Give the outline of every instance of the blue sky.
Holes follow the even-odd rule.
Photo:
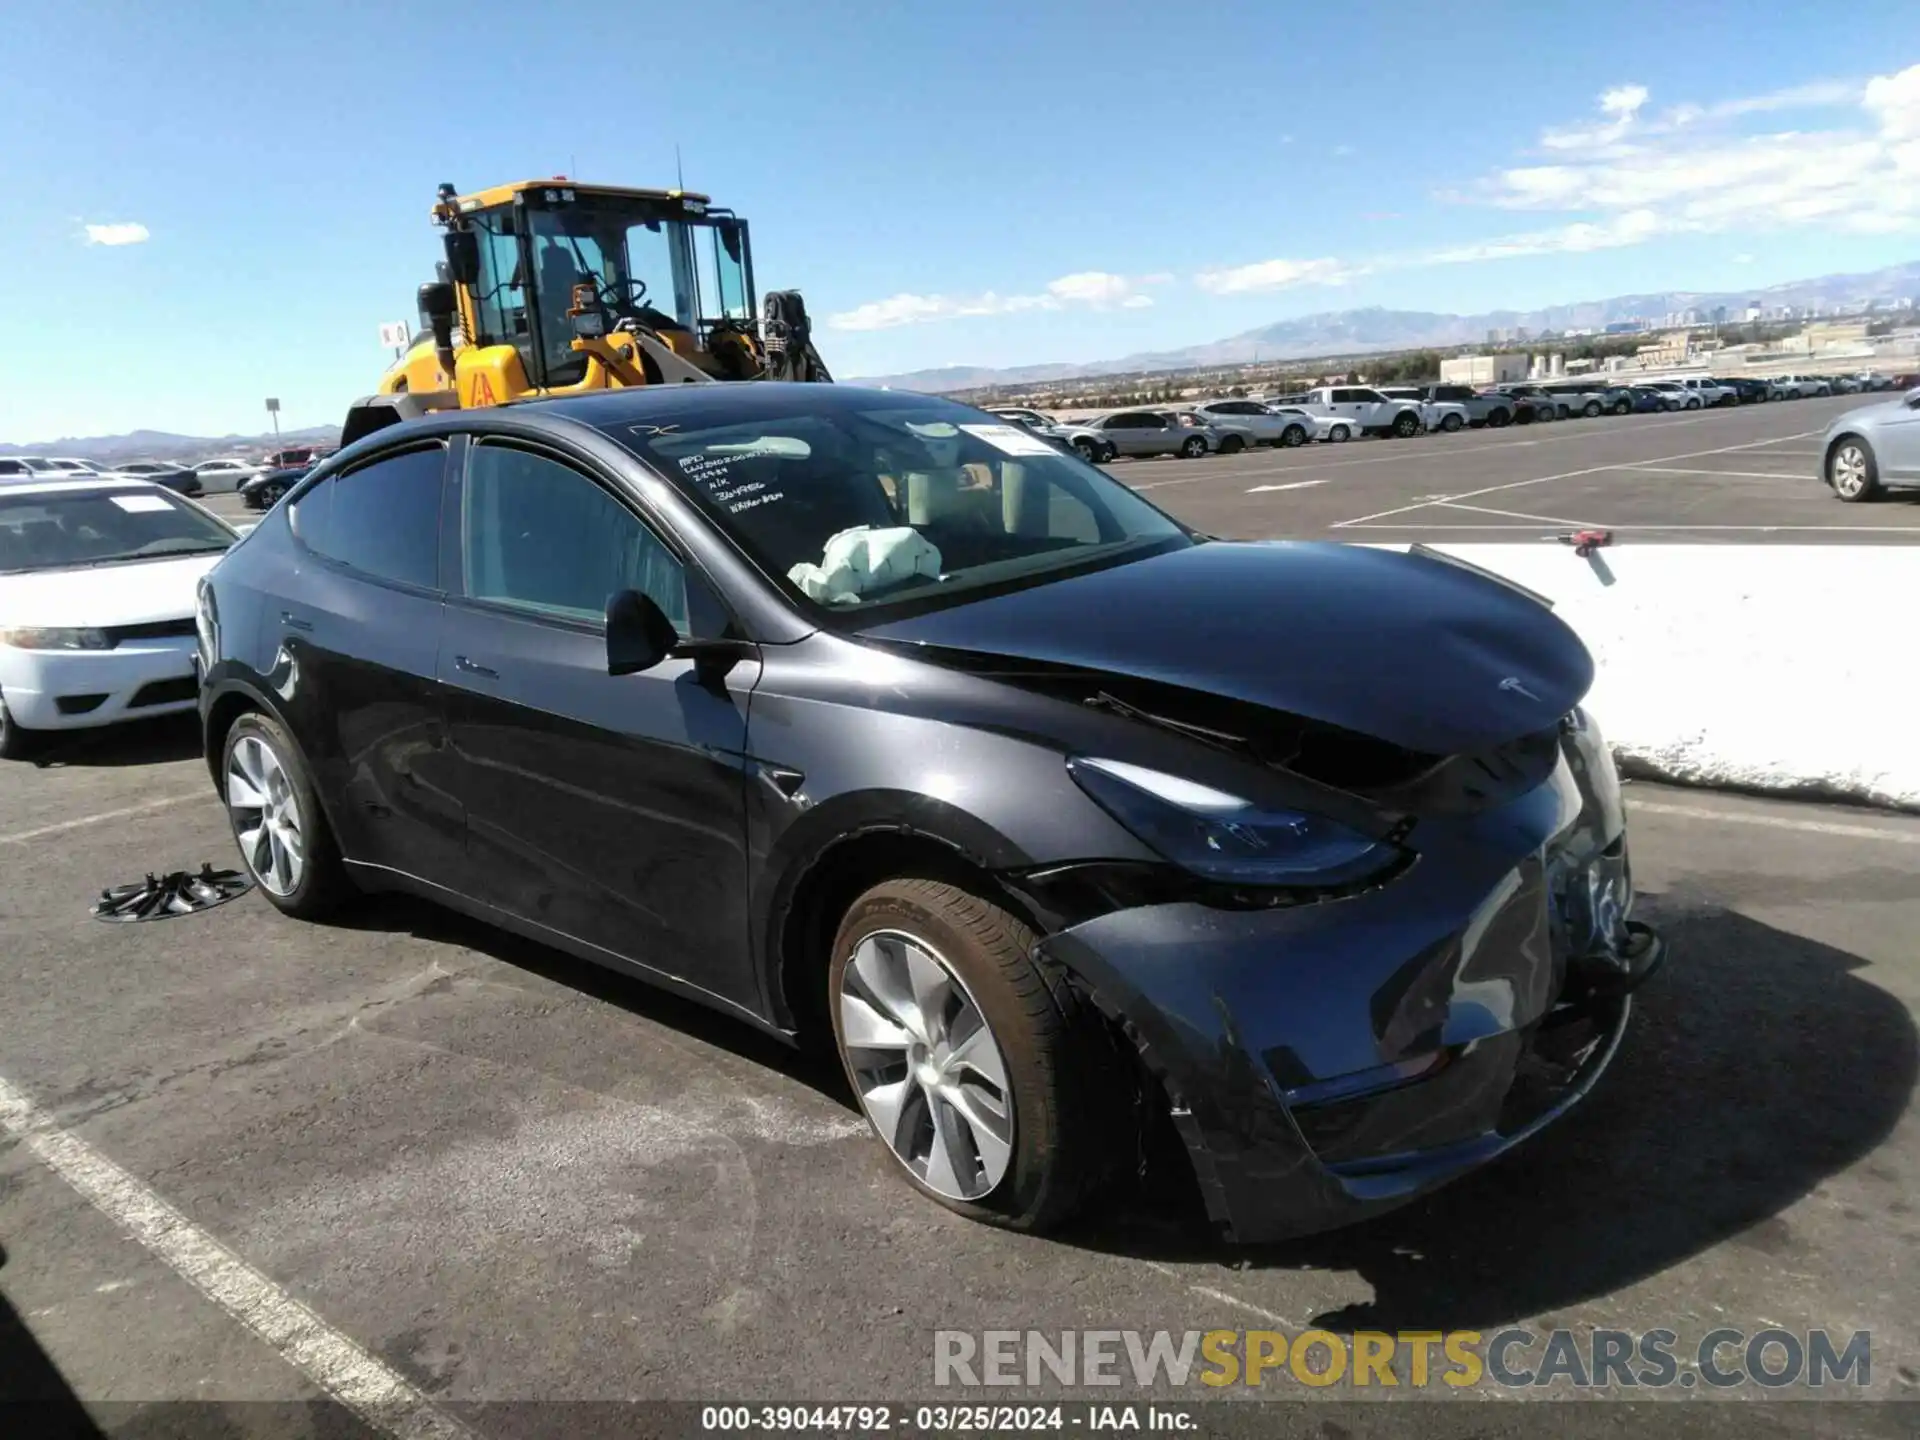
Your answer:
[[[1085,3],[636,5],[269,3],[64,3],[5,7],[1,98],[0,441],[146,428],[210,434],[264,429],[263,397],[279,395],[289,427],[333,420],[384,368],[378,324],[412,317],[412,296],[437,254],[426,212],[440,180],[467,188],[556,172],[613,183],[671,185],[677,141],[689,184],[752,219],[760,284],[803,290],[836,374],[1096,358],[1206,341],[1292,315],[1364,305],[1471,312],[1666,288],[1738,289],[1920,255],[1920,41],[1911,5],[1855,0],[1827,19],[1818,7],[1608,3],[1603,20],[1588,7],[1343,5],[1313,23],[1278,5]]]

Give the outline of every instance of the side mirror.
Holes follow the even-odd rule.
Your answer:
[[[479,241],[477,233],[471,230],[449,230],[444,237],[446,261],[452,280],[459,284],[470,285],[478,282],[480,266]]]
[[[420,286],[417,295],[418,310],[429,330],[439,364],[449,377],[453,376],[455,366],[452,345],[455,305],[454,286],[442,280]]]
[[[617,676],[643,672],[660,664],[680,643],[679,636],[672,623],[653,599],[633,589],[614,594],[608,601],[605,613],[605,632],[608,674]]]

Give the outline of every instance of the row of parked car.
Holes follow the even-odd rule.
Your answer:
[[[1420,433],[1525,424],[1571,418],[1676,411],[1920,386],[1920,375],[1890,377],[1869,373],[1849,376],[1791,375],[1768,379],[1695,377],[1616,384],[1595,380],[1519,383],[1483,388],[1457,384],[1374,387],[1359,385],[1324,386],[1299,394],[1207,400],[1173,409],[1127,409],[1080,420],[1062,421],[1029,407],[991,407],[994,413],[1098,464],[1124,457],[1230,455],[1262,444],[1288,448],[1313,441],[1339,443],[1366,436],[1409,437]]]
[[[204,494],[238,492],[246,497],[262,478],[280,472],[297,475],[330,452],[319,447],[303,446],[285,448],[260,461],[237,457],[220,457],[189,464],[160,460],[137,460],[108,465],[79,457],[0,456],[0,481],[46,481],[101,479],[132,479],[152,482],[190,498]]]

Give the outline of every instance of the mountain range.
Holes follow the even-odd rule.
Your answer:
[[[1829,275],[1742,291],[1706,292],[1678,291],[1624,295],[1527,311],[1507,310],[1468,314],[1366,308],[1319,313],[1273,323],[1221,339],[1176,350],[1138,353],[1109,360],[1026,365],[1004,368],[952,366],[884,376],[858,377],[858,382],[934,393],[1107,375],[1180,370],[1281,359],[1331,357],[1420,348],[1447,348],[1484,343],[1488,331],[1524,328],[1533,331],[1591,329],[1695,309],[1709,312],[1722,304],[1735,316],[1748,306],[1832,309],[1920,296],[1920,262],[1910,262],[1866,273]]]
[[[1706,292],[1676,291],[1618,296],[1527,311],[1505,310],[1466,315],[1373,307],[1319,313],[1280,321],[1211,342],[1168,351],[1138,353],[1103,361],[1044,363],[1002,368],[954,366],[883,376],[850,377],[852,382],[936,393],[1106,375],[1182,370],[1293,358],[1335,357],[1428,347],[1445,348],[1483,344],[1488,330],[1549,330],[1598,329],[1610,324],[1723,305],[1736,314],[1749,305],[1829,309],[1920,296],[1920,260],[1865,273],[1828,275],[1743,291]],[[20,445],[0,443],[0,455],[72,456],[107,463],[139,458],[185,460],[231,451],[250,452],[297,444],[337,444],[339,427],[322,426],[267,435],[203,437],[140,429],[125,435],[70,437]]]
[[[234,434],[218,437],[199,437],[143,429],[120,435],[63,438],[25,444],[0,444],[0,454],[82,458],[105,464],[138,459],[193,460],[230,452],[252,452],[306,444],[331,446],[338,443],[339,426],[320,426],[271,434],[245,436]]]

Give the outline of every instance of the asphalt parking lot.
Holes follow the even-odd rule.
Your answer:
[[[927,1399],[936,1328],[1415,1329],[1579,1326],[1871,1330],[1874,1397],[1920,1399],[1920,1130],[1911,1107],[1920,1050],[1920,819],[1633,786],[1635,867],[1649,914],[1670,929],[1675,957],[1645,993],[1617,1066],[1578,1114],[1485,1172],[1385,1221],[1283,1248],[1234,1252],[1208,1240],[1181,1175],[1163,1172],[1101,1219],[1049,1241],[969,1225],[913,1197],[869,1140],[837,1074],[791,1056],[738,1025],[413,901],[372,901],[347,924],[323,929],[283,920],[256,894],[196,916],[134,926],[96,923],[87,908],[102,885],[234,855],[187,722],[81,739],[36,764],[0,767],[0,1248],[0,1377],[77,1392],[127,1433],[166,1433],[150,1400],[319,1400],[316,1373],[348,1388],[400,1381],[397,1434],[438,1434],[447,1415],[481,1435],[583,1433],[580,1414],[485,1406],[504,1399]],[[222,1433],[359,1433],[328,1407],[226,1413]],[[1491,1421],[1480,1389],[1435,1400],[1436,1433],[1512,1433]],[[1769,1433],[1745,1404],[1688,1405],[1686,1432]],[[1910,1408],[1835,1411],[1829,1434],[1912,1433]]]
[[[1619,543],[1914,543],[1920,540],[1920,491],[1895,491],[1877,504],[1842,504],[1819,480],[1818,440],[1832,417],[1877,398],[1857,395],[1658,415],[1578,419],[1501,429],[1246,452],[1237,456],[1115,462],[1111,471],[1193,526],[1231,538],[1317,538],[1388,543],[1509,542],[1541,539],[1579,528],[1612,528]]]

